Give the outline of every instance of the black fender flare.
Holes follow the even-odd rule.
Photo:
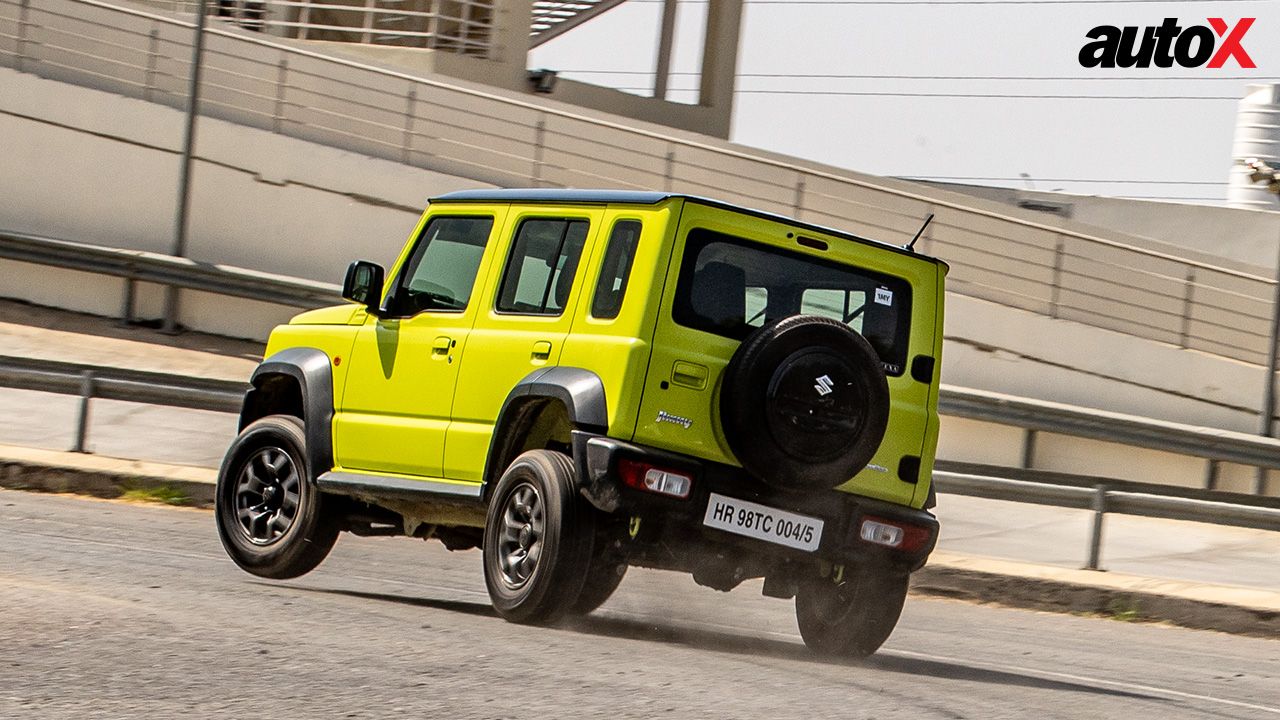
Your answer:
[[[606,434],[608,426],[607,402],[603,382],[595,372],[581,368],[557,366],[533,371],[516,384],[506,398],[496,419],[484,470],[484,480],[486,487],[495,483],[505,469],[498,460],[510,451],[510,439],[501,435],[501,431],[530,397],[559,400],[566,408],[570,423],[576,430],[598,434]]]
[[[248,414],[251,396],[262,388],[268,379],[274,376],[286,376],[295,380],[300,388],[309,472],[312,480],[333,468],[332,423],[334,412],[334,399],[332,369],[328,354],[319,349],[307,347],[295,347],[282,350],[264,359],[255,369],[250,380],[252,387],[246,394],[239,424],[240,431],[252,421]]]

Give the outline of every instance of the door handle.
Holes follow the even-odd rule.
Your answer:
[[[454,344],[451,338],[444,336],[440,336],[435,339],[432,348],[432,355],[447,355]]]
[[[539,341],[534,343],[531,355],[532,359],[537,360],[548,360],[550,356],[552,348],[551,342],[547,341]]]
[[[671,379],[672,383],[698,390],[706,389],[709,372],[706,366],[685,361],[677,360],[673,366]]]

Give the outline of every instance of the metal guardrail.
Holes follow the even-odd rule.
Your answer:
[[[91,380],[89,397],[222,412],[239,412],[244,393],[250,388],[247,381],[232,381],[68,362],[8,356],[0,356],[0,386],[64,394],[84,395],[84,378]]]
[[[249,383],[57,361],[7,356],[0,356],[0,387],[80,396],[80,403],[76,421],[77,430],[72,451],[86,453],[91,401],[96,398],[222,412],[238,412]]]
[[[1206,468],[1206,478],[1211,478],[1216,471],[1212,463],[1228,462],[1260,468],[1280,469],[1280,440],[1251,434],[1184,424],[991,392],[943,385],[939,395],[939,412],[944,415],[1015,426],[1028,430],[1023,449],[1024,467],[1031,466],[1037,432],[1052,432],[1207,459],[1211,465]]]
[[[1267,362],[1275,279],[1130,246],[1112,239],[980,208],[914,186],[780,160],[730,145],[647,131],[530,102],[448,84],[313,51],[298,42],[270,38],[226,25],[208,30],[202,112],[233,122],[500,186],[626,187],[706,194],[893,242],[906,242],[929,212],[937,216],[918,247],[947,259],[952,268],[948,286],[954,292],[1034,312],[1260,365]],[[0,65],[178,107],[184,106],[193,22],[116,6],[97,0],[0,0]]]
[[[1114,513],[1280,531],[1280,499],[1167,487],[1159,485],[1070,476],[1072,485],[1036,480],[1037,472],[1001,467],[1004,477],[938,470],[932,476],[940,493],[1094,511],[1086,568],[1095,570],[1100,567],[1105,514]],[[224,412],[238,412],[248,383],[56,361],[0,356],[0,386],[80,396],[80,405],[76,420],[77,430],[73,451],[86,453],[90,402],[97,398]],[[987,413],[992,418],[999,411],[992,406]],[[1179,430],[1185,435],[1193,430],[1185,426]],[[1067,428],[1058,426],[1054,431],[1065,432]],[[1089,411],[1076,409],[1081,416]],[[1118,427],[1119,419],[1109,420]]]
[[[1280,507],[1182,497],[1161,493],[1152,486],[1146,493],[1117,490],[1102,481],[1091,488],[950,472],[935,470],[933,476],[938,492],[1000,500],[1093,511],[1086,569],[1100,569],[1105,514],[1112,513],[1276,531],[1280,531]]]
[[[341,302],[340,286],[235,267],[208,263],[156,253],[120,249],[9,232],[0,231],[0,258],[119,277],[126,280],[121,315],[127,321],[133,319],[134,282],[142,281],[302,308],[312,308]]]

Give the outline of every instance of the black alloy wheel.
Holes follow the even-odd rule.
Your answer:
[[[323,497],[311,478],[305,452],[305,432],[302,419],[285,415],[272,415],[260,419],[247,426],[232,443],[220,469],[217,482],[215,516],[220,539],[229,556],[244,570],[258,576],[276,579],[287,579],[300,576],[315,568],[329,553],[340,531],[340,516],[330,504],[338,501]]]

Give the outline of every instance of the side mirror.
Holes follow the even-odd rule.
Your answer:
[[[374,263],[362,260],[354,262],[349,266],[344,280],[342,294],[343,298],[352,302],[362,305],[372,314],[378,314],[383,290],[384,278],[384,268]]]

